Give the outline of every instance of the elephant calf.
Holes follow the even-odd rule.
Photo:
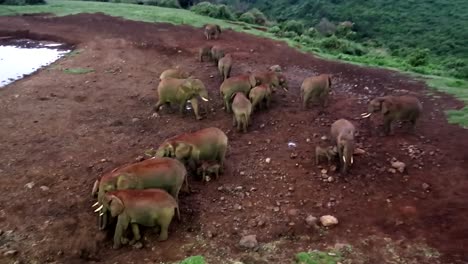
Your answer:
[[[223,48],[221,47],[222,46],[216,45],[211,48],[211,56],[212,60],[214,60],[216,64],[218,64],[219,60],[225,56],[225,52]]]
[[[353,163],[353,161],[355,129],[354,125],[349,121],[345,119],[339,119],[332,124],[331,129],[331,138],[335,141],[337,149],[340,162],[340,165],[342,173],[347,173],[348,169]]]
[[[190,101],[195,115],[197,120],[203,119],[199,113],[197,96],[200,96],[203,101],[208,101],[208,93],[206,88],[201,80],[192,78],[184,79],[166,78],[161,80],[159,84],[157,89],[158,95],[158,101],[154,107],[154,111],[157,113],[163,104],[175,104],[179,106],[179,110],[182,115],[184,112],[187,101]]]
[[[203,62],[205,57],[208,57],[208,60],[212,61],[212,57],[211,52],[212,46],[204,46],[199,48],[199,61],[202,62]]]
[[[369,114],[366,116],[368,117],[372,114],[380,111],[383,115],[384,121],[384,132],[387,136],[391,131],[391,125],[393,121],[397,120],[410,122],[412,132],[414,132],[415,125],[417,120],[420,116],[422,112],[422,104],[417,98],[413,96],[406,96],[390,96],[378,97],[372,100],[369,104],[368,108]]]
[[[207,40],[213,39],[217,40],[218,39],[220,34],[221,34],[221,28],[219,25],[215,24],[205,24],[204,27],[204,34]]]
[[[219,176],[220,166],[217,162],[213,161],[203,161],[201,165],[197,170],[197,174],[200,176],[202,176],[202,181],[204,182],[208,182],[209,176],[209,175],[213,174],[215,175],[215,179],[218,179]]]
[[[160,80],[167,78],[184,79],[186,79],[190,77],[190,74],[181,69],[175,68],[173,69],[168,69],[162,72],[160,76]]]
[[[122,166],[114,170],[103,175],[100,180],[96,181],[93,188],[93,194],[97,192],[98,196],[98,201],[95,205],[100,205],[95,212],[100,212],[99,223],[99,229],[104,229],[108,223],[107,215],[102,211],[104,195],[108,192],[116,190],[129,189],[139,189],[160,188],[168,191],[178,202],[178,195],[184,181],[188,190],[187,171],[184,165],[178,160],[170,158],[153,158],[144,161]],[[180,220],[180,214],[178,211],[178,217]]]
[[[231,76],[230,75],[230,74],[232,66],[232,55],[229,53],[222,58],[218,61],[218,68],[219,72],[223,79],[223,81]]]
[[[272,92],[276,92],[275,88],[282,88],[286,91],[288,91],[288,87],[286,78],[285,77],[281,72],[272,71],[268,70],[270,71],[257,72],[252,74],[253,78],[255,79],[256,83],[255,85],[259,85],[264,84],[269,86],[272,88]]]
[[[329,93],[331,89],[331,75],[326,74],[322,74],[314,77],[309,77],[304,80],[301,86],[301,93],[302,109],[306,109],[309,101],[318,102],[323,106],[321,107],[327,107]]]
[[[223,81],[220,87],[220,93],[223,98],[225,110],[229,113],[231,112],[231,107],[230,103],[233,96],[236,92],[241,92],[248,96],[251,89],[256,86],[256,82],[255,78],[251,75],[241,75],[237,76],[231,77]]]
[[[271,89],[268,85],[264,84],[262,84],[251,89],[249,93],[249,98],[252,103],[252,108],[253,112],[255,110],[258,105],[260,109],[263,106],[269,108],[271,100],[272,93]]]
[[[133,235],[133,239],[129,243],[133,244],[141,239],[139,225],[150,227],[160,225],[160,234],[158,240],[163,241],[167,240],[168,236],[168,228],[173,218],[175,209],[178,209],[178,204],[174,198],[165,191],[160,189],[147,189],[145,190],[120,190],[107,193],[104,197],[103,202],[105,212],[110,212],[112,217],[117,217],[117,222],[114,237],[114,249],[120,248],[121,244],[128,244],[128,239],[124,237],[125,232],[130,224]]]
[[[190,168],[195,172],[202,161],[217,161],[220,165],[220,171],[223,171],[225,156],[228,145],[228,139],[225,133],[219,129],[214,127],[207,128],[191,133],[186,133],[166,139],[158,148],[155,154],[160,157],[173,157],[184,162]]]
[[[328,165],[330,165],[331,161],[335,158],[338,153],[337,154],[337,149],[335,145],[335,147],[331,146],[325,148],[319,147],[321,146],[316,146],[315,153],[315,161],[316,165],[318,165],[321,158],[326,158],[328,161]]]
[[[232,105],[233,115],[233,126],[237,126],[237,130],[240,131],[242,126],[243,133],[247,132],[247,127],[249,126],[250,120],[250,116],[252,112],[252,106],[251,102],[247,98],[244,93],[240,92],[234,93]]]

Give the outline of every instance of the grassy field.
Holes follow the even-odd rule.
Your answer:
[[[300,41],[284,38],[279,38],[271,33],[257,30],[246,24],[234,24],[226,21],[199,15],[188,10],[167,8],[152,6],[144,6],[132,4],[79,1],[53,0],[48,0],[48,4],[44,5],[24,6],[15,6],[1,5],[0,12],[0,16],[21,14],[28,13],[53,13],[58,16],[62,16],[80,13],[90,13],[101,12],[113,16],[122,17],[131,20],[135,20],[149,22],[163,22],[175,24],[185,24],[200,27],[207,23],[217,23],[223,27],[260,36],[284,41],[293,47],[299,47],[301,50],[313,53],[327,59],[338,60],[342,60],[356,64],[394,69],[406,72],[411,72],[411,69],[405,68],[404,64],[396,58],[376,55],[374,56],[356,56],[340,54],[328,54],[315,47],[313,42],[306,45]],[[426,76],[421,74],[431,73],[432,74],[438,74],[437,70],[421,68],[417,76],[426,80],[429,86],[453,95],[468,104],[468,81],[442,77]],[[468,107],[465,106],[463,109],[447,111],[448,118],[451,123],[457,123],[468,128]]]

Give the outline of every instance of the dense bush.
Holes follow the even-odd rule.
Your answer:
[[[201,2],[191,7],[191,11],[192,11],[198,14],[216,18],[223,19],[232,20],[234,19],[234,15],[231,9],[225,5],[219,4],[221,5],[214,4],[207,2]]]
[[[408,62],[411,66],[416,67],[425,65],[428,63],[429,55],[429,50],[427,49],[418,49],[414,51],[408,56]]]
[[[304,31],[304,25],[302,22],[294,20],[289,20],[285,22],[281,25],[281,27],[282,31],[287,32],[294,32],[299,35],[301,35]]]
[[[313,37],[317,36],[317,32],[318,33],[316,29],[313,27],[311,27],[306,30],[305,31],[303,34],[309,37]]]
[[[252,9],[242,15],[248,14],[246,15],[249,16],[253,17],[253,21],[252,24],[265,25],[268,21],[267,17],[259,10],[255,8]]]
[[[361,45],[357,43],[345,40],[346,39],[341,39],[334,35],[330,36],[332,37],[327,37],[322,39],[319,41],[319,45],[322,49],[327,50],[331,52],[336,52],[350,55],[361,56],[367,53],[367,50]]]
[[[244,13],[239,16],[239,20],[244,22],[247,23],[251,24],[255,24],[255,17],[252,13],[248,12],[246,12]]]
[[[335,33],[337,29],[336,25],[328,20],[327,18],[322,18],[320,22],[315,26],[316,30],[325,36],[329,36],[335,34]]]
[[[33,5],[40,4],[44,4],[47,2],[44,0],[0,0],[0,4],[7,5]]]

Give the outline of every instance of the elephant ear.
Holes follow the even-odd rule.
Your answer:
[[[381,104],[381,108],[382,114],[386,115],[386,114],[390,112],[390,111],[393,107],[393,102],[391,100],[385,99],[387,100],[382,100]]]
[[[194,89],[193,80],[195,80],[191,78],[187,78],[183,84],[181,86],[181,90],[186,94],[192,94]]]
[[[114,195],[110,195],[109,198],[110,200],[109,205],[109,209],[111,213],[112,217],[115,217],[123,212],[124,208],[124,205],[122,201],[118,197]]]
[[[253,73],[249,75],[249,82],[252,88],[253,87],[257,86],[257,79],[254,73]]]
[[[186,159],[186,158],[190,157],[192,150],[193,147],[190,145],[185,143],[181,143],[176,146],[175,157],[180,160]]]

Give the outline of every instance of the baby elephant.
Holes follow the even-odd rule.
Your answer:
[[[249,98],[252,103],[252,110],[255,110],[257,105],[260,108],[264,107],[269,108],[272,95],[272,91],[269,85],[263,84],[262,84],[251,89],[249,93]]]
[[[337,149],[341,167],[342,173],[347,173],[348,169],[353,163],[354,144],[355,142],[355,128],[352,123],[345,119],[339,119],[332,124],[331,129],[331,137],[333,141],[335,141]]]
[[[420,101],[415,97],[411,96],[386,96],[373,99],[369,104],[368,109],[369,113],[363,117],[369,117],[373,113],[379,112],[379,111],[383,114],[384,124],[384,132],[387,136],[391,131],[391,123],[396,120],[405,121],[410,122],[412,132],[413,131],[417,120],[420,116],[422,112],[422,105]]]
[[[229,53],[222,58],[218,61],[218,68],[219,72],[223,79],[223,81],[230,77],[230,74],[232,66],[232,55]]]
[[[318,165],[321,158],[327,158],[328,162],[328,165],[330,165],[331,161],[335,158],[338,153],[337,152],[336,146],[329,146],[325,148],[319,147],[321,146],[316,146],[315,153],[315,159],[316,165]]]
[[[301,96],[302,106],[305,110],[309,101],[318,102],[323,106],[321,107],[326,107],[328,102],[328,98],[331,87],[331,75],[326,74],[322,74],[314,77],[309,77],[304,80],[301,86]]]
[[[162,72],[160,76],[160,80],[167,78],[184,79],[186,79],[190,77],[190,74],[181,69],[177,68],[172,68],[174,69],[168,69]]]
[[[252,112],[252,106],[251,102],[247,98],[244,93],[240,92],[236,92],[233,96],[232,109],[234,114],[233,119],[233,126],[237,126],[237,130],[240,131],[242,126],[243,133],[247,132],[247,128],[249,125],[250,120],[250,116]]]
[[[221,167],[219,163],[215,161],[203,161],[201,165],[197,170],[197,174],[202,176],[202,181],[207,182],[209,181],[209,175],[215,174],[215,179],[218,179],[220,170],[220,166]]]
[[[211,58],[216,62],[214,63],[218,63],[220,59],[224,57],[225,56],[225,52],[223,48],[221,46],[217,45],[216,45],[211,48]]]
[[[150,189],[140,190],[128,189],[126,190],[120,190],[106,193],[104,200],[104,209],[110,211],[111,217],[117,217],[117,222],[114,237],[114,249],[120,248],[121,244],[125,244],[129,242],[124,236],[125,232],[130,224],[133,234],[133,238],[130,242],[131,245],[141,239],[139,225],[151,227],[158,225],[160,226],[160,232],[159,241],[167,240],[168,236],[168,229],[178,206],[177,202],[170,194],[163,190],[159,189]]]
[[[204,61],[204,58],[208,57],[208,60],[212,61],[212,57],[211,52],[212,46],[204,46],[199,48],[199,61],[202,62]]]
[[[219,25],[215,24],[205,24],[204,27],[204,34],[207,40],[213,39],[217,40],[221,32],[221,29]]]

